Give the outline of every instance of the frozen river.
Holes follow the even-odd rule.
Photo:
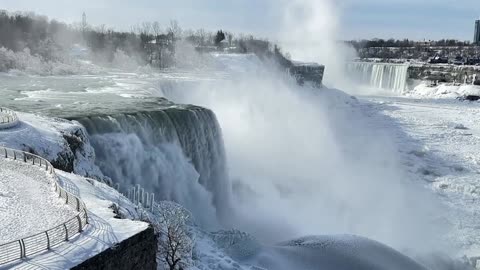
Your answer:
[[[368,107],[390,117],[392,121],[383,123],[379,122],[378,128],[399,128],[402,132],[396,136],[395,140],[402,150],[403,162],[411,172],[418,175],[429,189],[441,199],[445,206],[446,220],[438,220],[454,227],[447,237],[469,256],[478,256],[480,252],[480,185],[480,124],[478,120],[480,116],[480,104],[453,100],[430,100],[396,97],[377,97],[363,97],[364,101],[373,102]]]

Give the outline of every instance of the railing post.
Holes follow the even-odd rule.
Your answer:
[[[151,199],[150,204],[150,206],[153,213],[154,198],[154,193],[152,193],[151,196],[150,201]]]
[[[24,241],[22,238],[21,240],[19,240],[21,248],[21,258],[27,257],[26,256],[26,251]]]
[[[82,224],[80,216],[80,215],[81,214],[77,215],[77,218],[79,226],[79,232],[82,232],[83,230]]]
[[[89,218],[88,213],[86,208],[84,208],[84,211],[83,209],[85,216],[85,220],[86,224],[89,224]]]
[[[46,236],[47,240],[47,248],[49,251],[50,247],[50,239],[48,233],[48,231],[45,231]]]
[[[76,198],[77,206],[77,211],[80,211],[80,202],[78,197],[74,197]]]
[[[66,237],[65,236],[65,241],[69,241],[68,229],[67,228],[66,223],[63,223],[64,229],[65,229],[65,233]]]
[[[23,247],[21,241],[22,240],[18,240],[19,245],[20,249],[20,258],[23,258]]]

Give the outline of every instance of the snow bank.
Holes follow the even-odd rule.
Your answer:
[[[441,84],[436,86],[431,86],[426,83],[422,83],[414,88],[414,89],[405,94],[408,96],[418,98],[456,98],[461,96],[474,95],[480,95],[480,86],[470,85]]]

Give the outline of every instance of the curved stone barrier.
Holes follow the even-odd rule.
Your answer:
[[[0,107],[0,129],[7,129],[16,126],[19,122],[19,120],[15,112],[14,111],[7,108]]]
[[[52,247],[69,240],[71,238],[84,230],[88,223],[88,216],[86,207],[84,202],[79,198],[66,191],[60,184],[60,180],[56,174],[53,166],[45,159],[39,156],[10,148],[0,147],[0,158],[8,158],[22,162],[29,163],[33,166],[37,166],[45,168],[46,172],[51,174],[54,179],[55,192],[64,199],[66,204],[80,212],[77,215],[64,223],[45,231],[14,241],[0,245],[0,265],[24,258],[43,251],[48,250]]]

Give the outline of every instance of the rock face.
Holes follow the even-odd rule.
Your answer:
[[[449,82],[447,83],[456,82],[461,83],[465,82],[466,77],[468,85],[472,83],[474,78],[480,78],[480,67],[476,66],[466,66],[444,65],[434,65],[426,64],[424,65],[411,65],[408,70],[409,76],[407,77],[411,80],[426,80],[444,82]]]
[[[132,269],[153,270],[157,269],[156,255],[157,247],[157,238],[152,227],[149,228],[138,234],[114,246],[78,265],[72,268],[74,270],[82,270],[86,269],[93,270],[128,270]]]
[[[292,62],[292,66],[289,69],[290,74],[294,76],[299,84],[302,85],[306,83],[310,83],[317,87],[321,87],[322,84],[325,67],[316,63],[312,63]]]

